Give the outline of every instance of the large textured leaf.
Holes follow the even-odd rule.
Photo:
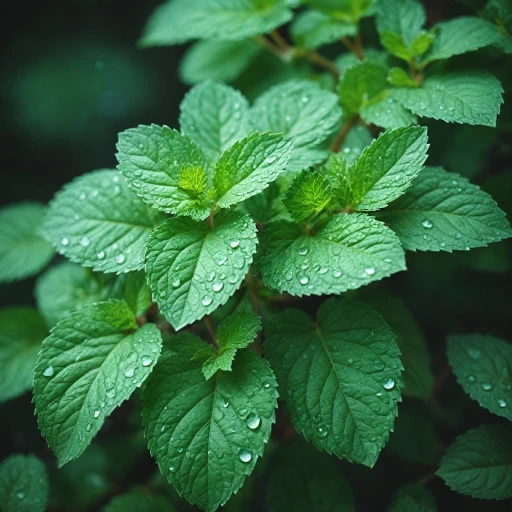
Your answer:
[[[289,309],[271,318],[265,326],[265,353],[275,371],[281,395],[294,427],[318,448],[343,458],[369,466],[373,466],[393,427],[402,385],[400,353],[393,334],[380,315],[365,303],[338,299],[329,299],[320,306],[315,323],[310,316],[298,310]]]
[[[180,44],[193,39],[241,40],[259,34],[266,33],[290,20],[292,16],[292,11],[286,7],[286,0],[171,0],[158,7],[151,16],[147,23],[140,43],[145,46],[152,46]]]
[[[468,250],[472,248],[485,246],[489,243],[496,242],[511,236],[512,232],[504,214],[489,195],[457,174],[447,172],[440,168],[425,168],[402,197],[393,202],[388,208],[379,214],[379,218],[388,224],[398,235],[405,249],[439,251]]]
[[[127,272],[143,268],[145,243],[152,229],[164,220],[163,215],[146,205],[128,186],[125,180],[114,170],[99,170],[80,177],[64,187],[54,198],[41,228],[42,234],[55,245],[58,251],[72,261],[101,272]]]
[[[34,308],[22,307],[0,310],[0,403],[19,396],[30,389],[32,385],[34,370],[41,344],[48,332],[43,319]]]
[[[459,383],[469,395],[481,405],[493,413],[506,418],[512,421],[512,345],[503,340],[487,335],[461,335],[448,337],[447,356]]]
[[[0,283],[9,282],[31,276],[37,273],[45,267],[54,255],[54,251],[51,245],[37,234],[46,209],[43,205],[36,203],[20,203],[3,208],[0,212]]]
[[[392,129],[413,124],[417,124],[417,117],[413,114],[394,98],[390,95],[390,91],[386,91],[378,96],[377,100],[374,100],[363,107],[360,113],[361,117],[367,124],[371,124],[388,129]]]
[[[185,218],[174,218],[169,220],[154,231],[148,243],[147,254],[147,267],[148,281],[161,311],[168,319],[175,329],[179,329],[212,312],[219,306],[225,303],[240,285],[248,270],[256,250],[256,228],[249,216],[235,212],[222,212],[216,217],[214,229],[210,230],[206,224]]]
[[[18,454],[11,456],[3,461],[0,465],[0,509],[3,512],[44,512],[47,507],[49,490],[47,472],[45,467],[41,460],[32,455],[24,455]]]
[[[274,421],[277,396],[275,378],[267,362],[251,350],[242,350],[236,355],[231,372],[218,372],[214,378],[206,380],[202,372],[203,358],[194,356],[204,345],[203,341],[192,335],[185,333],[170,339],[155,370],[148,380],[143,392],[143,422],[151,453],[156,459],[161,471],[174,486],[180,495],[203,510],[214,511],[241,487],[247,475],[251,473],[269,438],[271,427]]]
[[[149,374],[158,359],[161,346],[161,335],[154,324],[146,324],[138,329],[132,312],[126,303],[112,300],[87,306],[60,321],[44,342],[35,370],[34,389],[34,402],[41,432],[56,455],[60,466],[76,458],[84,451],[112,411],[127,399]]]
[[[236,141],[246,136],[249,130],[248,123],[248,102],[242,94],[228,86],[214,82],[208,81],[194,86],[185,97],[181,105],[180,125],[182,132],[199,145],[212,160],[216,161],[222,152],[231,146]]]
[[[373,218],[364,214],[340,214],[332,217],[325,226],[315,233],[307,234],[299,225],[286,221],[276,221],[268,225],[262,233],[262,247],[258,262],[265,284],[281,292],[286,292],[298,296],[309,295],[336,294],[365,285],[405,269],[404,253],[399,240],[390,229]]]
[[[436,474],[441,477],[452,490],[477,498],[501,500],[512,497],[512,426],[508,425],[485,425],[469,431],[458,437],[454,444],[449,447]]]
[[[293,147],[293,139],[279,135],[268,133],[259,134],[255,133],[237,142],[229,149],[223,153],[217,163],[214,179],[214,185],[217,195],[217,204],[222,208],[227,208],[252,196],[263,190],[284,171],[290,158]]]
[[[424,80],[420,88],[401,88],[393,90],[393,96],[397,99],[408,109],[419,116],[442,120],[446,122],[462,123],[474,125],[495,126],[497,116],[501,107],[503,89],[498,79],[488,72],[483,70],[473,71],[456,71],[444,73],[433,73]]]

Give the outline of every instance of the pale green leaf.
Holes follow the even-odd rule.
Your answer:
[[[505,215],[489,195],[457,174],[447,172],[440,168],[425,168],[402,197],[390,204],[388,208],[379,214],[379,218],[388,224],[398,235],[405,249],[439,251],[467,250],[471,248],[482,247],[512,236],[512,231]]]
[[[58,251],[72,261],[101,272],[128,272],[143,268],[145,244],[153,228],[164,220],[163,215],[146,205],[128,186],[125,180],[114,170],[99,170],[78,177],[57,193],[42,224],[41,233],[52,242]]]
[[[269,224],[263,232],[261,242],[262,247],[258,262],[265,284],[281,292],[286,292],[296,296],[310,295],[337,294],[360,287],[405,269],[405,256],[398,237],[382,223],[365,214],[339,214],[332,217],[327,224],[316,232],[308,234],[297,224],[286,221],[276,221]]]
[[[365,147],[369,146],[372,143],[373,139],[372,135],[366,127],[360,124],[357,124],[349,130],[341,148],[340,152],[349,164],[355,162],[360,156]]]
[[[434,496],[429,491],[417,484],[409,484],[401,487],[394,495],[390,505],[387,509],[387,512],[436,512],[437,510],[436,502]]]
[[[179,73],[181,80],[186,83],[192,84],[206,80],[216,80],[230,82],[236,79],[251,63],[255,58],[264,49],[254,41],[250,39],[238,41],[223,41],[213,40],[199,41],[189,48],[180,62]]]
[[[169,220],[154,231],[148,243],[147,252],[147,266],[148,282],[161,311],[175,328],[179,329],[209,314],[225,302],[238,289],[248,270],[256,250],[256,227],[250,218],[237,212],[227,211],[215,216],[215,228],[211,229],[204,223],[185,218],[174,218]]]
[[[391,96],[390,91],[385,91],[372,101],[363,107],[360,113],[361,117],[366,123],[375,125],[387,129],[391,129],[414,124],[417,124],[417,118],[399,102]]]
[[[46,211],[46,207],[37,203],[20,203],[5,207],[0,210],[0,284],[26,278],[36,274],[46,266],[55,254],[52,245],[38,235],[39,227]]]
[[[161,332],[152,324],[146,324],[138,330],[133,313],[125,302],[112,300],[87,306],[60,321],[43,344],[35,370],[34,389],[34,400],[40,430],[57,457],[60,466],[76,458],[84,451],[113,410],[130,397],[133,392],[147,377],[158,359],[161,346]]]
[[[302,311],[290,309],[270,319],[265,326],[265,353],[274,369],[286,410],[296,430],[301,433],[319,449],[343,458],[372,467],[375,463],[393,427],[402,385],[400,353],[393,334],[380,315],[363,302],[336,299],[326,300],[319,308],[316,321]]]
[[[277,395],[274,375],[267,362],[251,350],[242,350],[236,355],[231,372],[217,372],[216,377],[206,381],[202,372],[203,359],[193,357],[205,342],[187,332],[169,339],[159,362],[143,390],[143,422],[151,453],[156,459],[161,471],[173,485],[181,496],[204,510],[213,512],[241,487],[247,475],[251,473],[270,436],[271,427],[274,422]]]
[[[140,43],[144,46],[162,46],[180,44],[195,39],[242,40],[255,35],[266,33],[288,22],[292,16],[292,12],[283,0],[170,0],[157,8],[150,17],[145,27]]]
[[[332,18],[349,22],[356,23],[363,18],[374,14],[377,0],[303,0],[303,3],[326,14]]]
[[[182,133],[198,144],[212,161],[216,161],[222,153],[237,141],[248,135],[249,130],[248,121],[248,102],[241,93],[224,84],[207,81],[193,87],[187,94],[181,104],[180,125]]]
[[[48,485],[48,478],[46,468],[41,460],[32,455],[25,455],[17,454],[11,456],[0,463],[0,510],[3,512],[45,512],[47,507],[49,490]]]
[[[512,345],[501,339],[488,335],[461,335],[448,337],[447,344],[447,356],[459,383],[467,393],[483,407],[495,414],[512,420]]]
[[[449,447],[436,474],[453,490],[476,498],[501,500],[512,497],[512,425],[484,425],[476,429],[471,430],[458,437],[454,444]]]
[[[259,134],[255,133],[237,142],[229,149],[223,153],[217,163],[214,179],[214,186],[218,197],[217,204],[222,208],[227,208],[256,194],[264,189],[284,171],[290,158],[293,147],[293,139],[279,135],[268,133]]]
[[[393,91],[393,96],[397,99],[408,109],[419,116],[442,120],[446,122],[462,123],[474,125],[495,126],[502,102],[503,89],[498,79],[485,70],[473,70],[471,71],[455,71],[444,73],[434,73],[428,76],[419,88],[400,88]]]
[[[0,403],[17,397],[31,389],[34,373],[34,368],[41,345],[48,332],[43,319],[35,309],[24,307],[18,307],[0,310]]]
[[[417,87],[419,86],[407,72],[403,69],[399,67],[393,67],[389,70],[388,77],[388,82],[392,85],[398,87]]]

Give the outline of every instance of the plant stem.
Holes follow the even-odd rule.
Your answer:
[[[305,54],[307,58],[310,62],[322,67],[330,72],[334,79],[336,84],[339,80],[339,70],[337,66],[331,61],[323,56],[319,53],[315,51],[311,51]]]
[[[343,123],[336,137],[330,146],[330,150],[335,153],[339,152],[344,141],[346,136],[351,128],[354,126],[359,116],[354,115]]]
[[[270,34],[271,37],[276,44],[283,50],[289,50],[290,46],[286,40],[281,35],[277,30],[273,30]]]
[[[208,315],[204,317],[204,324],[209,334],[213,344],[218,351],[220,349],[219,344],[216,335],[215,327],[214,326],[211,318],[210,315]]]
[[[364,48],[362,40],[360,33],[358,33],[353,42],[348,36],[342,37],[341,41],[346,48],[351,52],[355,54],[359,60],[364,60]]]

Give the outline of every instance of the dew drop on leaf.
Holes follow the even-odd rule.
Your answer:
[[[250,413],[247,418],[247,425],[249,429],[254,430],[258,428],[260,426],[261,420],[259,415],[255,413]]]
[[[141,363],[142,361],[142,366],[147,367],[151,365],[153,361],[153,359],[151,356],[145,355],[142,358]]]
[[[490,391],[492,388],[492,384],[488,382],[486,382],[482,384],[482,389],[485,391]]]
[[[69,239],[65,237],[64,236],[61,240],[61,245],[65,246],[69,245]]]
[[[202,305],[206,307],[207,306],[208,306],[212,303],[213,299],[209,296],[204,296],[201,301]]]
[[[239,457],[242,462],[247,463],[251,461],[252,457],[252,455],[250,451],[246,449],[240,449],[238,453]]]
[[[134,372],[135,373],[133,368],[129,368],[125,370],[124,375],[126,378],[130,378],[134,376]]]
[[[425,228],[430,229],[433,227],[433,223],[429,220],[428,219],[424,219],[422,222],[422,226]]]
[[[390,378],[386,379],[385,378],[382,382],[383,387],[387,390],[390,390],[394,388],[395,384],[394,380]]]
[[[507,402],[503,399],[498,399],[498,405],[502,408],[506,407],[507,406]]]
[[[44,369],[43,374],[44,376],[49,377],[53,376],[54,372],[54,368],[50,365],[49,365]]]

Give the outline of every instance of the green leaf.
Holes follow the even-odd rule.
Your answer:
[[[233,143],[247,135],[249,131],[248,120],[248,102],[241,93],[223,84],[207,81],[193,87],[187,94],[181,104],[180,126],[183,134],[187,136],[202,148],[212,161],[216,161],[224,151],[233,145]]]
[[[402,387],[400,353],[393,334],[380,315],[363,302],[336,299],[332,298],[324,302],[318,310],[316,321],[302,311],[289,309],[271,319],[265,326],[265,353],[274,369],[286,410],[296,430],[301,433],[319,449],[343,458],[372,467],[387,440],[397,414],[397,405]]]
[[[256,223],[266,223],[278,216],[282,214],[285,210],[281,200],[281,186],[276,182],[272,182],[266,189],[243,202],[241,206],[243,211],[248,213]]]
[[[259,34],[267,33],[289,21],[292,16],[292,12],[287,6],[285,0],[210,0],[206,2],[202,0],[171,0],[158,7],[153,13],[146,24],[140,43],[143,46],[162,46],[180,44],[195,39],[240,40]]]
[[[310,49],[316,49],[324,45],[336,42],[340,39],[347,36],[355,36],[357,33],[357,25],[348,21],[334,19],[318,11],[311,10],[307,10],[298,15],[291,26],[291,34],[298,47]]]
[[[405,269],[404,253],[399,240],[384,224],[365,214],[341,214],[333,216],[318,232],[309,235],[297,224],[285,221],[276,221],[269,224],[263,232],[261,241],[262,247],[258,262],[265,284],[271,288],[297,296],[309,295],[338,294],[373,282]]]
[[[222,322],[217,330],[217,340],[219,345],[219,349],[218,353],[214,351],[214,355],[205,360],[203,364],[202,370],[207,380],[214,376],[218,370],[227,371],[231,371],[233,361],[238,350],[246,347],[253,342],[261,328],[261,323],[260,318],[251,312],[237,312],[228,317]]]
[[[468,250],[472,248],[485,246],[489,243],[496,242],[511,236],[512,232],[504,214],[489,195],[457,174],[447,172],[440,168],[425,168],[402,197],[393,202],[387,209],[380,213],[379,217],[397,233],[406,250],[439,251]]]
[[[501,339],[486,335],[460,335],[458,336],[450,336],[447,341],[448,346],[447,356],[459,383],[467,393],[483,407],[495,414],[512,420],[512,345]]]
[[[251,39],[238,41],[221,41],[213,40],[199,41],[188,49],[180,63],[179,70],[180,79],[185,83],[192,84],[206,80],[214,80],[230,82],[236,79],[251,63],[254,59],[264,48]]]
[[[322,88],[316,83],[305,80],[290,80],[270,88],[255,101],[250,113],[251,124],[259,131],[283,132],[287,136],[294,137],[294,148],[289,166],[301,170],[320,162],[323,158],[310,151],[317,150],[317,146],[331,136],[338,128],[341,117],[341,112],[336,95]]]
[[[349,22],[356,23],[361,19],[365,17],[370,16],[374,13],[377,0],[303,0],[303,3],[326,14],[332,18]]]
[[[45,467],[41,460],[32,455],[26,455],[16,454],[9,457],[0,464],[0,509],[4,512],[44,512],[47,507],[49,490],[47,472]]]
[[[154,207],[165,212],[191,216],[198,220],[204,220],[209,214],[210,209],[204,197],[191,197],[187,191],[180,188],[179,179],[181,170],[191,167],[207,168],[205,155],[199,147],[189,138],[166,126],[153,125],[149,126],[140,125],[136,128],[127,130],[119,134],[116,157],[119,163],[118,168],[126,178],[130,184],[145,201]]]
[[[420,172],[427,157],[428,141],[426,128],[420,127],[404,127],[393,130],[389,130],[383,133],[367,147],[363,151],[360,157],[347,171],[347,194],[350,199],[348,205],[360,211],[374,211],[385,207],[393,200],[399,197],[410,186],[411,182]]]
[[[351,164],[357,160],[360,156],[365,147],[369,146],[373,142],[373,137],[367,128],[360,124],[357,124],[350,129],[344,141],[341,149],[341,153],[348,163]]]
[[[417,484],[408,484],[401,487],[394,495],[391,503],[387,509],[387,512],[436,512],[437,510],[435,498],[429,491]]]
[[[293,180],[289,188],[283,201],[293,219],[299,222],[307,219],[311,216],[319,213],[324,210],[331,201],[332,191],[330,183],[319,173],[315,171],[304,171]]]
[[[423,65],[437,60],[447,59],[453,56],[471,52],[490,45],[499,44],[502,38],[498,30],[497,26],[481,18],[476,17],[466,16],[439,23],[435,28],[437,28],[437,35],[432,45],[431,50],[422,63]]]
[[[193,322],[212,312],[226,301],[238,289],[248,270],[256,250],[256,227],[249,217],[233,211],[222,212],[215,217],[215,228],[211,229],[204,223],[185,218],[172,218],[157,228],[149,239],[147,249],[147,267],[148,281],[160,309],[176,330]]]
[[[173,485],[181,496],[202,509],[213,512],[241,487],[247,475],[251,473],[269,438],[271,427],[274,422],[277,396],[275,378],[267,362],[251,350],[241,350],[235,358],[231,372],[218,372],[214,378],[205,380],[202,370],[204,359],[193,357],[205,342],[187,332],[169,339],[159,363],[150,377],[143,391],[143,422],[151,453],[156,459],[161,471]]]
[[[218,196],[217,204],[222,208],[227,208],[256,194],[264,189],[284,171],[290,158],[293,146],[294,139],[280,135],[268,133],[259,134],[255,133],[237,142],[229,149],[223,153],[217,163],[214,179],[214,186]]]
[[[103,508],[103,512],[174,512],[175,510],[169,501],[163,496],[156,494],[148,494],[148,492],[142,489],[135,489],[123,494],[115,497]]]
[[[35,309],[24,307],[18,307],[0,310],[0,403],[17,397],[31,389],[34,372],[34,368],[41,345],[48,332],[43,319]]]
[[[37,203],[20,203],[5,207],[0,210],[0,284],[26,278],[36,274],[44,268],[50,261],[55,253],[52,246],[38,235],[39,226],[47,208]]]
[[[302,440],[296,440],[283,448],[277,455],[277,464],[274,462],[268,486],[268,512],[309,512],[313,510],[317,512],[355,512],[353,497],[348,483],[340,474],[335,459],[317,450],[312,446]]]
[[[512,497],[512,429],[510,425],[484,425],[476,429],[471,430],[458,437],[454,444],[449,447],[436,474],[454,491],[471,496],[475,498],[500,500]]]
[[[413,124],[417,124],[417,117],[404,107],[391,95],[390,91],[386,91],[379,96],[378,99],[373,101],[362,108],[360,113],[362,118],[366,123],[371,124],[388,129],[396,128]]]
[[[84,451],[113,410],[128,398],[150,373],[158,358],[161,344],[161,335],[154,324],[146,324],[138,329],[132,312],[126,303],[112,300],[87,306],[60,321],[43,344],[35,370],[34,389],[34,400],[40,430],[58,459],[59,467],[76,458]]]
[[[410,76],[405,70],[399,67],[392,67],[389,71],[387,81],[392,85],[399,87],[412,87],[414,88],[419,86]]]
[[[433,73],[424,80],[420,88],[401,88],[393,91],[393,96],[407,108],[419,116],[441,120],[447,122],[462,123],[474,125],[495,126],[497,116],[501,107],[503,89],[498,79],[485,70],[473,70],[471,71],[456,71],[445,73]]]
[[[63,188],[50,203],[50,207],[41,227],[41,233],[52,242],[58,251],[72,261],[101,272],[128,272],[143,268],[145,243],[152,229],[164,220],[163,215],[147,206],[128,186],[123,178],[114,170],[98,170],[77,178]]]
[[[123,298],[136,316],[143,315],[152,306],[152,294],[149,285],[147,284],[145,272],[141,271],[119,276],[117,281],[114,286],[113,296]]]

